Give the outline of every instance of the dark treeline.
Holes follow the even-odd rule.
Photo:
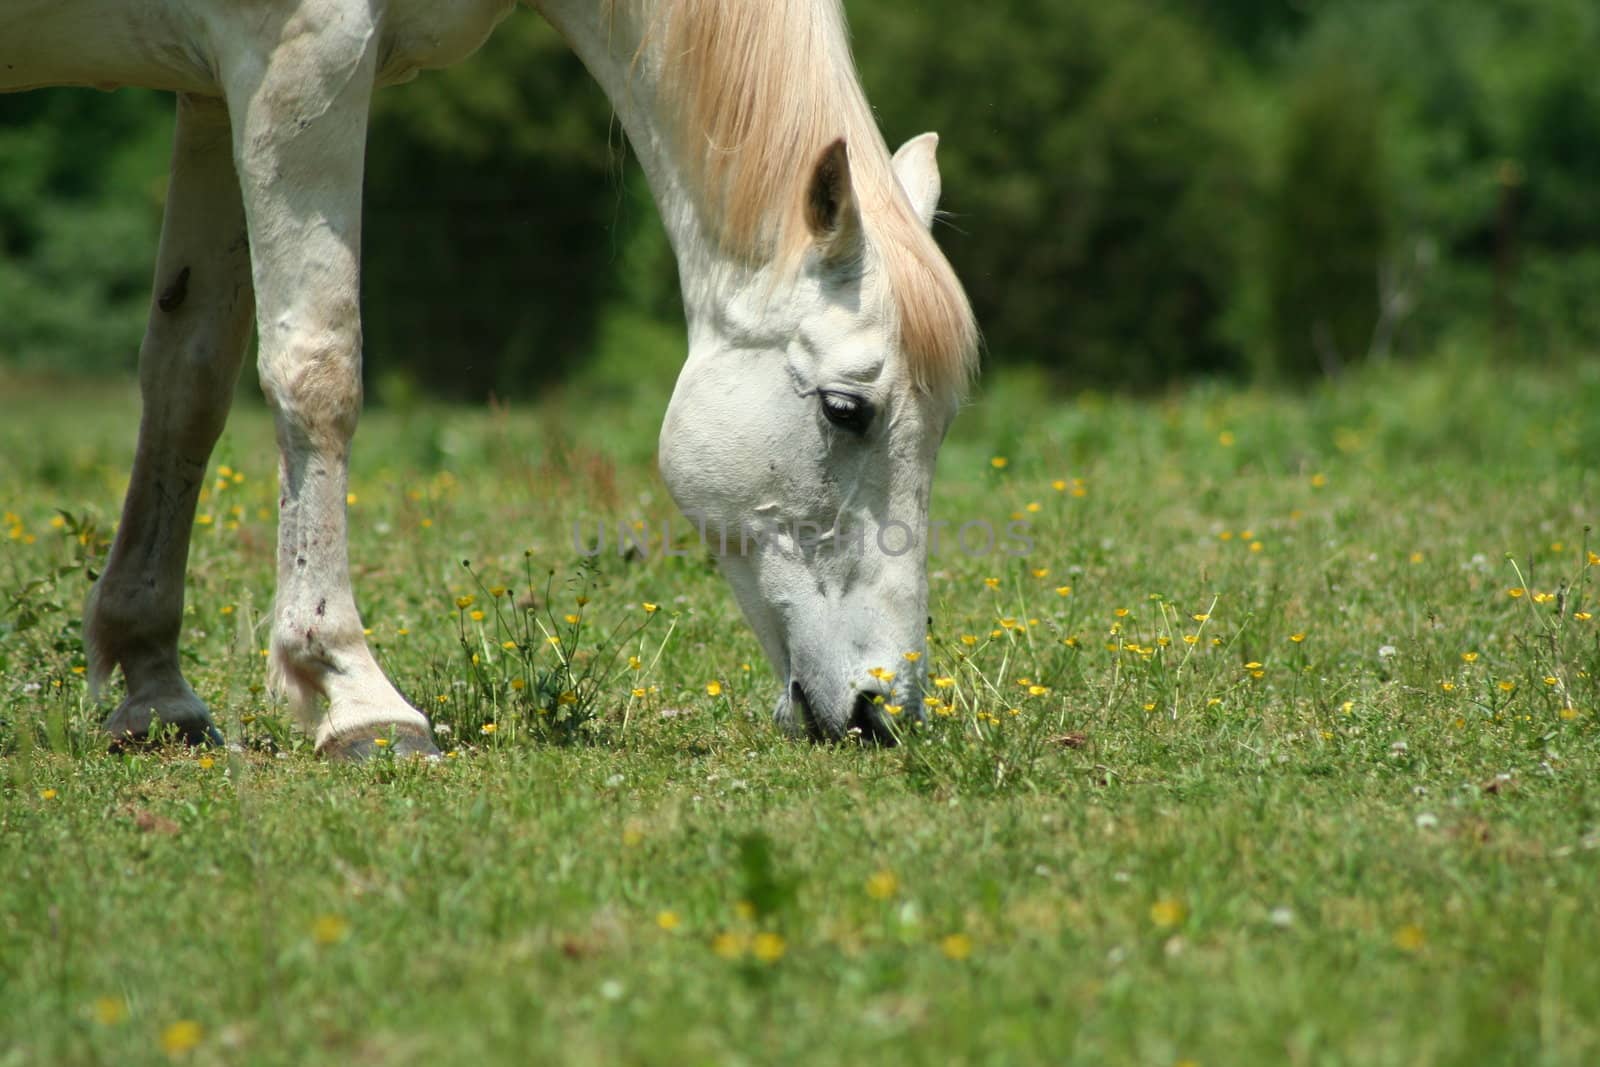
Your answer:
[[[1066,387],[1148,388],[1199,375],[1295,380],[1333,374],[1362,360],[1426,353],[1456,338],[1493,340],[1509,358],[1595,347],[1600,318],[1600,8],[1593,0],[999,0],[986,4],[847,0],[858,64],[891,146],[923,129],[939,129],[947,214],[938,232],[977,305],[992,363],[1034,363]],[[519,395],[582,370],[601,348],[634,348],[605,358],[675,364],[670,330],[612,329],[615,324],[676,321],[674,267],[645,189],[602,94],[539,18],[520,11],[471,62],[380,94],[370,139],[364,289],[369,373],[381,397],[420,387],[450,396]],[[0,96],[0,363],[75,372],[131,368],[142,323],[163,193],[172,102],[157,94],[74,90]]]

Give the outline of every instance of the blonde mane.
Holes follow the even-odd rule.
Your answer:
[[[868,238],[886,275],[900,342],[918,385],[931,392],[962,392],[977,371],[977,330],[966,295],[948,262],[916,214],[894,174],[888,151],[858,81],[838,0],[638,0],[650,40],[661,46],[661,90],[672,111],[680,145],[704,145],[684,160],[704,199],[705,213],[725,251],[743,261],[794,270],[812,240],[803,215],[807,185],[824,148],[841,136],[847,140],[853,186]]]

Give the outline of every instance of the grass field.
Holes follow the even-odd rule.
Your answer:
[[[1048,399],[1035,381],[995,375],[961,419],[941,458],[936,517],[1031,522],[1036,550],[1025,559],[946,554],[932,563],[934,714],[897,749],[819,748],[780,739],[767,718],[775,686],[720,580],[703,557],[578,560],[569,524],[673,517],[650,460],[664,399],[572,392],[533,409],[377,411],[358,438],[351,508],[358,595],[378,653],[404,692],[435,716],[450,757],[436,764],[323,765],[263,690],[264,616],[271,597],[273,459],[266,416],[244,404],[219,448],[191,559],[186,640],[189,675],[229,734],[229,749],[106,756],[84,683],[76,614],[119,507],[137,417],[129,389],[0,384],[0,1063],[581,1063],[1584,1064],[1600,1062],[1600,622],[1595,621],[1600,498],[1600,365],[1512,370],[1449,353],[1428,368],[1372,369],[1306,396],[1202,387],[1164,400]]]

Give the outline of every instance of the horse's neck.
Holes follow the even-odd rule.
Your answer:
[[[659,90],[662,57],[659,48],[640,43],[645,32],[637,6],[621,0],[532,0],[562,35],[607,95],[646,176],[676,256],[691,332],[699,319],[713,315],[730,286],[742,287],[752,281],[752,269],[724,254],[701,212],[700,199],[689,191],[689,170],[683,165],[681,148],[672,142],[671,128]]]

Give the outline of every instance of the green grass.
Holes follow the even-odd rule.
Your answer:
[[[238,411],[215,461],[243,474],[210,493],[192,553],[186,639],[189,673],[238,749],[105,756],[81,674],[76,612],[117,511],[137,413],[129,391],[6,382],[0,410],[0,711],[0,1063],[584,1063],[1582,1064],[1600,1061],[1600,798],[1600,640],[1590,528],[1600,513],[1600,367],[1506,368],[1456,354],[1426,368],[1371,369],[1307,397],[1203,387],[1160,400],[1051,401],[1026,377],[993,377],[944,448],[936,515],[1034,522],[1031,557],[934,560],[931,660],[946,706],[901,749],[817,748],[780,739],[768,721],[773,684],[721,581],[702,557],[577,565],[570,521],[673,515],[650,461],[662,396],[566,395],[532,410],[371,412],[357,441],[352,556],[371,638],[398,684],[445,727],[455,756],[437,765],[324,766],[263,692],[264,607],[270,603],[274,458],[263,413]],[[574,675],[555,678],[556,653],[527,622],[529,607],[562,634]]]

